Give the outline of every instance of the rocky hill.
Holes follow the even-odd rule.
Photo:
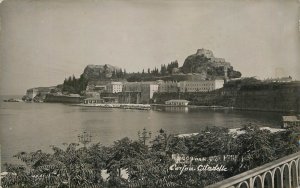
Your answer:
[[[181,81],[188,80],[193,81],[209,79],[237,78],[241,77],[241,73],[234,70],[232,66],[222,58],[218,58],[214,57],[213,52],[209,50],[203,49],[199,49],[196,54],[191,55],[186,58],[182,67],[179,67],[177,61],[173,62],[167,65],[161,65],[161,69],[156,67],[152,70],[142,70],[141,72],[133,73],[128,73],[121,68],[107,64],[101,65],[87,65],[84,70],[82,74],[79,78],[72,77],[66,78],[63,84],[62,91],[72,93],[76,93],[80,94],[85,91],[88,85],[98,85],[98,82],[105,83],[111,81],[127,81],[131,82],[150,81],[160,80],[171,81]]]
[[[241,73],[239,71],[235,71],[229,62],[226,62],[225,59],[221,58],[216,58],[211,50],[202,49],[198,49],[196,53],[187,57],[184,62],[183,66],[180,68],[182,72],[186,74],[189,73],[198,73],[209,79],[213,79],[217,77],[237,78],[241,77]]]
[[[234,70],[230,63],[225,61],[225,59],[215,57],[211,50],[203,49],[198,49],[196,53],[187,57],[184,62],[182,67],[177,68],[173,68],[177,71],[170,70],[172,71],[167,70],[169,66],[163,65],[159,71],[158,67],[151,71],[149,68],[147,72],[142,71],[143,74],[137,73],[133,73],[127,74],[124,70],[124,73],[121,68],[107,64],[103,65],[88,65],[84,70],[82,76],[89,81],[94,80],[113,80],[126,79],[129,81],[140,81],[142,80],[147,81],[152,80],[161,79],[162,76],[166,77],[170,77],[170,79],[174,79],[173,77],[177,75],[188,75],[189,73],[193,73],[193,75],[199,75],[203,79],[237,78],[241,77],[241,72]],[[176,66],[178,67],[178,61]]]
[[[113,74],[116,74],[123,71],[122,70],[122,69],[118,67],[107,64],[103,65],[87,65],[87,66],[84,70],[83,74],[82,74],[85,79],[92,80],[96,80],[103,79],[101,80],[109,79],[115,75]]]

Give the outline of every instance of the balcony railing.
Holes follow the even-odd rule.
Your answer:
[[[210,185],[205,188],[295,188],[300,187],[299,182],[300,184],[300,152],[298,152],[293,154],[274,161],[261,166],[256,168],[242,173],[232,177],[211,185]]]

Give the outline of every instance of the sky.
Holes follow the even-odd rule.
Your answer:
[[[201,48],[212,50],[216,57],[225,58],[235,69],[240,71],[243,76],[256,76],[261,79],[279,76],[291,76],[295,79],[300,80],[300,50],[299,1],[293,0],[183,0],[113,0],[107,1],[99,0],[5,0],[0,4],[0,95],[24,94],[28,88],[43,86],[52,86],[62,83],[65,78],[73,74],[78,78],[88,64],[109,64],[124,68],[129,72],[136,72],[144,69],[158,67],[176,60],[182,65],[186,57],[194,53]]]

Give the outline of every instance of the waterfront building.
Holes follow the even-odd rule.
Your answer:
[[[98,92],[90,91],[86,91],[85,93],[85,97],[90,98],[100,98],[100,93]]]
[[[215,90],[223,87],[224,84],[224,80],[204,80],[200,81],[183,81],[179,82],[179,88],[180,92],[206,92]]]
[[[109,93],[117,93],[122,92],[123,83],[121,82],[110,82],[110,83],[106,85],[106,91]]]
[[[129,91],[124,91],[120,93],[118,93],[118,99],[119,103],[126,104],[138,104],[142,102],[140,102],[141,100],[141,92]]]
[[[99,104],[103,103],[103,99],[97,98],[87,98],[85,99],[84,100],[84,104]]]
[[[101,92],[106,91],[107,87],[106,89],[106,85],[95,85],[94,87],[94,91]]]
[[[141,85],[142,88],[141,93],[141,102],[144,103],[149,103],[149,100],[153,98],[153,94],[158,91],[158,84],[153,82],[142,82]]]
[[[126,97],[128,97],[135,96],[133,97],[137,98],[137,103],[149,103],[152,98],[154,93],[158,91],[158,83],[156,82],[128,82],[123,84],[123,88],[122,92],[125,93],[121,98],[123,99],[119,102],[130,101],[131,101],[130,99],[126,99]]]
[[[86,91],[93,92],[101,92],[106,91],[106,85],[88,85],[86,89]]]
[[[179,90],[179,83],[177,82],[171,81],[167,81],[165,82],[159,82],[158,87],[158,92],[162,93],[165,92],[178,92]]]
[[[295,126],[300,126],[300,115],[296,116],[282,116],[283,124],[283,128],[287,128]]]
[[[190,101],[177,99],[171,99],[173,100],[169,100],[165,102],[166,105],[179,106],[187,106],[189,102]]]
[[[107,84],[111,83],[109,82],[111,81],[95,80],[91,80],[93,81],[89,81],[87,86],[86,91],[97,92],[101,93],[106,91],[107,87]]]
[[[123,84],[123,90],[121,91],[126,92],[141,92],[141,90],[140,83],[142,82],[127,82]]]
[[[76,94],[71,94],[67,95],[61,94],[47,94],[45,98],[44,102],[55,103],[81,103],[82,101],[82,97],[80,95]]]
[[[102,97],[104,103],[119,103],[119,101],[118,96],[105,96],[107,97]]]

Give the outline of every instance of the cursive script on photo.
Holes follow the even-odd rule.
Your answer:
[[[199,157],[189,156],[185,154],[172,154],[172,158],[175,162],[176,163],[184,163],[189,164],[193,162],[213,162],[222,161],[224,162],[235,161],[237,160],[237,156],[235,155],[221,155],[217,156],[203,157]]]
[[[174,163],[176,164],[171,165],[169,168],[170,171],[177,171],[181,172],[179,174],[180,176],[183,172],[192,171],[196,171],[200,172],[205,171],[215,171],[219,172],[228,171],[226,167],[223,165],[221,165],[217,164],[213,166],[206,164],[207,165],[202,165],[194,166],[183,164],[183,165]]]

